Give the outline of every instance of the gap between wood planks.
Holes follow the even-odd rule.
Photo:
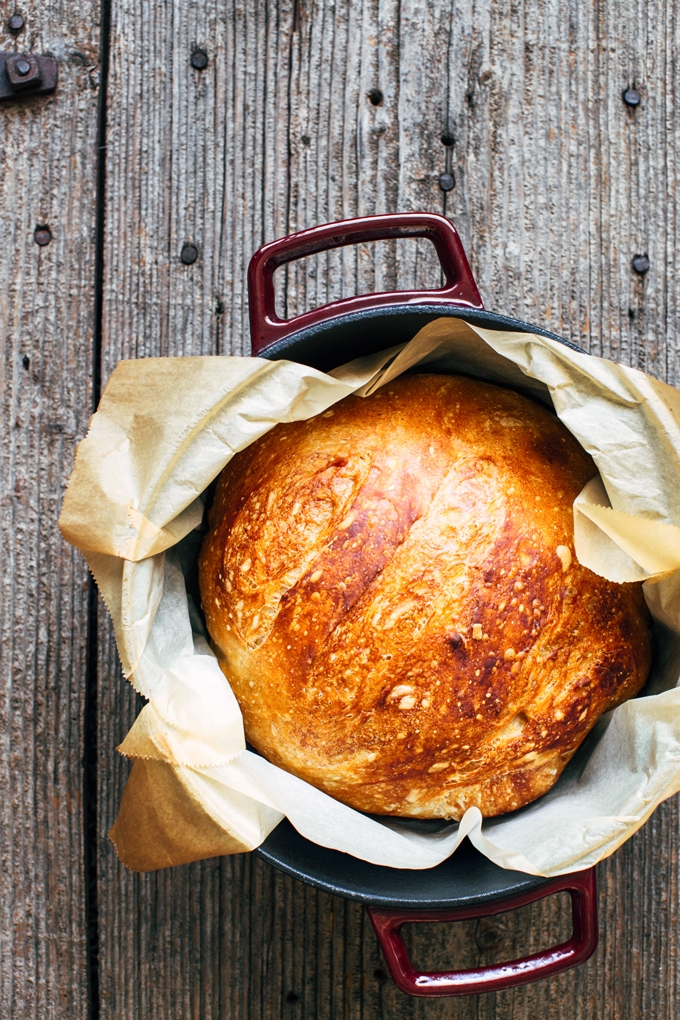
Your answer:
[[[99,969],[98,867],[97,862],[97,761],[98,755],[97,732],[98,682],[98,591],[91,574],[89,580],[83,739],[83,863],[84,867],[88,1020],[100,1020]],[[112,0],[101,0],[100,57],[100,82],[98,102],[94,282],[94,313],[92,367],[92,413],[97,409],[101,393],[101,364],[103,311],[106,196],[107,102],[111,30]]]

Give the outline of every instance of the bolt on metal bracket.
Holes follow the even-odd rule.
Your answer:
[[[52,57],[32,54],[5,52],[0,51],[0,102],[25,96],[51,93],[56,89],[58,77],[57,61]]]

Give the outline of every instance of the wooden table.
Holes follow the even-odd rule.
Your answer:
[[[546,326],[592,351],[679,384],[680,290],[677,195],[680,166],[680,13],[672,0],[600,0],[596,3],[480,0],[241,0],[155,0],[21,0],[26,26],[16,39],[4,28],[14,0],[1,0],[1,48],[54,54],[61,78],[55,95],[5,104],[0,110],[0,321],[2,332],[2,626],[0,722],[0,1017],[129,1020],[500,1018],[511,1020],[670,1020],[680,1015],[678,959],[678,805],[669,800],[615,856],[599,866],[602,941],[595,956],[579,970],[510,992],[455,1000],[409,1000],[390,983],[363,909],[290,881],[250,855],[220,859],[141,876],[123,870],[107,838],[129,767],[114,751],[139,708],[121,676],[106,612],[96,601],[82,558],[57,535],[56,520],[75,450],[103,384],[119,358],[249,352],[245,267],[260,243],[323,221],[388,210],[434,210],[451,217],[462,236],[487,307]],[[278,295],[288,314],[361,289],[438,284],[438,272],[424,241],[314,258],[281,281]],[[568,922],[560,899],[458,930],[418,929],[411,940],[417,960],[431,966],[496,959],[548,944]],[[635,85],[642,101],[626,106],[621,93]],[[438,181],[444,171],[454,173],[455,187],[444,193]],[[631,259],[648,254],[650,269],[637,275]],[[48,225],[51,243],[36,245],[34,231]],[[193,264],[181,261],[186,244],[197,249]],[[204,70],[191,65],[198,50],[208,57]]]

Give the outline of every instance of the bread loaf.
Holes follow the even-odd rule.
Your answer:
[[[270,761],[359,810],[387,815],[458,818],[473,804],[489,817],[523,806],[548,790],[601,714],[639,692],[651,664],[648,618],[640,586],[610,583],[579,564],[574,555],[572,502],[595,471],[593,462],[554,414],[515,392],[462,377],[439,375],[405,375],[367,398],[349,397],[314,419],[278,426],[232,460],[219,478],[199,565],[202,602],[209,633],[243,712],[247,739]]]

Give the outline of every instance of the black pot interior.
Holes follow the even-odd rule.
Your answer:
[[[484,310],[438,305],[412,305],[404,304],[364,310],[329,319],[307,329],[296,332],[271,346],[258,356],[273,360],[291,359],[323,371],[328,371],[354,359],[409,341],[429,322],[445,316],[464,319],[488,329],[533,333],[552,338],[576,350],[582,350],[575,345],[540,327]]]
[[[479,852],[466,839],[452,856],[436,867],[422,870],[405,870],[373,865],[352,856],[314,844],[301,836],[285,818],[255,852],[270,864],[302,881],[332,894],[375,905],[429,909],[442,909],[491,901],[522,892],[543,884],[547,880],[520,872],[500,868]],[[365,310],[329,320],[293,334],[269,348],[259,356],[273,360],[289,359],[326,371],[352,360],[410,340],[426,323],[443,316],[462,318],[489,329],[534,333],[553,338],[576,350],[580,348],[539,327],[486,311],[433,305],[397,305]]]

